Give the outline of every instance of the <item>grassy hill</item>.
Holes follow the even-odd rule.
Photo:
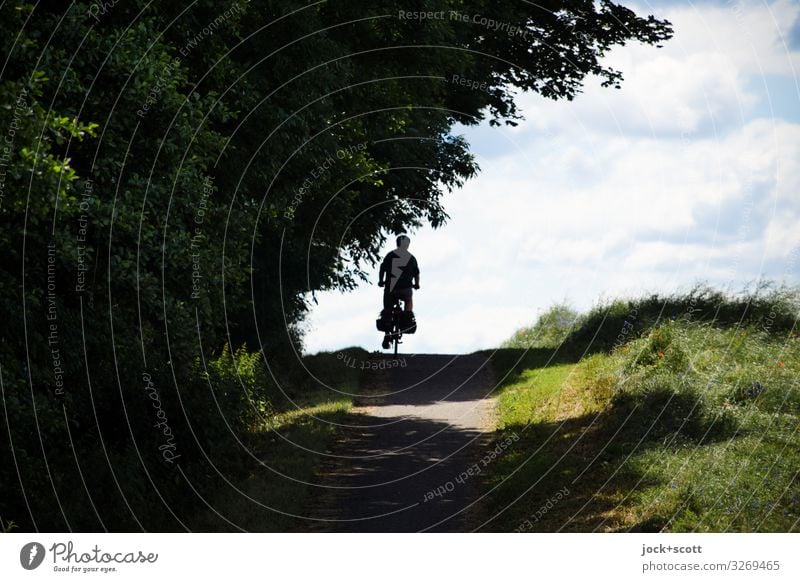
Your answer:
[[[491,491],[488,530],[514,531],[796,531],[800,517],[800,341],[794,327],[798,311],[798,293],[793,289],[764,287],[749,295],[730,296],[705,288],[667,298],[651,297],[610,303],[573,318],[566,333],[541,325],[516,334],[509,343],[559,337],[558,345],[504,348],[492,358],[500,379],[498,439],[512,432],[521,436],[514,448],[492,465],[484,484]]]

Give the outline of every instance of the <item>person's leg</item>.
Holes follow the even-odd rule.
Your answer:
[[[404,311],[413,311],[413,292],[411,288],[405,290],[403,295],[404,303]]]
[[[387,287],[384,292],[383,300],[384,312],[382,313],[387,314],[387,318],[391,314],[393,307],[394,303],[394,299],[391,293]],[[389,349],[391,340],[389,331],[385,333],[382,343],[383,349]]]

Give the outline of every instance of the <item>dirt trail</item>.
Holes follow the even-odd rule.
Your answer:
[[[463,531],[468,529],[468,511],[462,511],[477,497],[477,477],[455,480],[480,458],[481,449],[492,426],[494,402],[489,396],[494,384],[489,362],[485,355],[400,355],[402,367],[391,367],[377,374],[376,396],[364,397],[355,411],[358,426],[345,428],[334,452],[339,457],[325,464],[321,477],[328,492],[320,497],[323,518],[331,520],[319,529],[333,531],[407,532],[412,531]]]

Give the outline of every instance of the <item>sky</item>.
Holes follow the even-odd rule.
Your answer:
[[[636,44],[616,48],[606,59],[626,76],[621,90],[603,89],[595,79],[588,79],[583,93],[573,101],[550,101],[533,94],[520,94],[517,99],[525,119],[517,128],[491,128],[488,124],[456,130],[466,136],[481,168],[480,175],[444,199],[451,220],[441,229],[424,228],[412,234],[410,251],[419,259],[422,288],[414,294],[418,334],[404,337],[405,353],[464,353],[495,347],[554,303],[567,302],[580,311],[608,298],[684,290],[700,280],[733,292],[762,277],[797,284],[800,276],[800,2],[787,0],[707,1],[621,2],[641,14],[652,14],[672,21],[676,35],[660,49]],[[372,282],[350,293],[317,293],[318,304],[307,321],[305,352],[334,351],[351,345],[378,351],[381,337],[373,325],[382,304],[376,272]]]

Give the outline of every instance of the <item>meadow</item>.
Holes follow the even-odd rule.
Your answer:
[[[730,295],[704,287],[665,297],[654,296],[601,303],[583,315],[559,304],[530,328],[518,331],[492,358],[499,380],[497,439],[512,430],[523,438],[484,481],[487,503],[485,528],[497,531],[740,531],[785,532],[798,530],[800,483],[800,341],[795,326],[798,310],[798,293],[791,288],[762,285],[752,292]]]

